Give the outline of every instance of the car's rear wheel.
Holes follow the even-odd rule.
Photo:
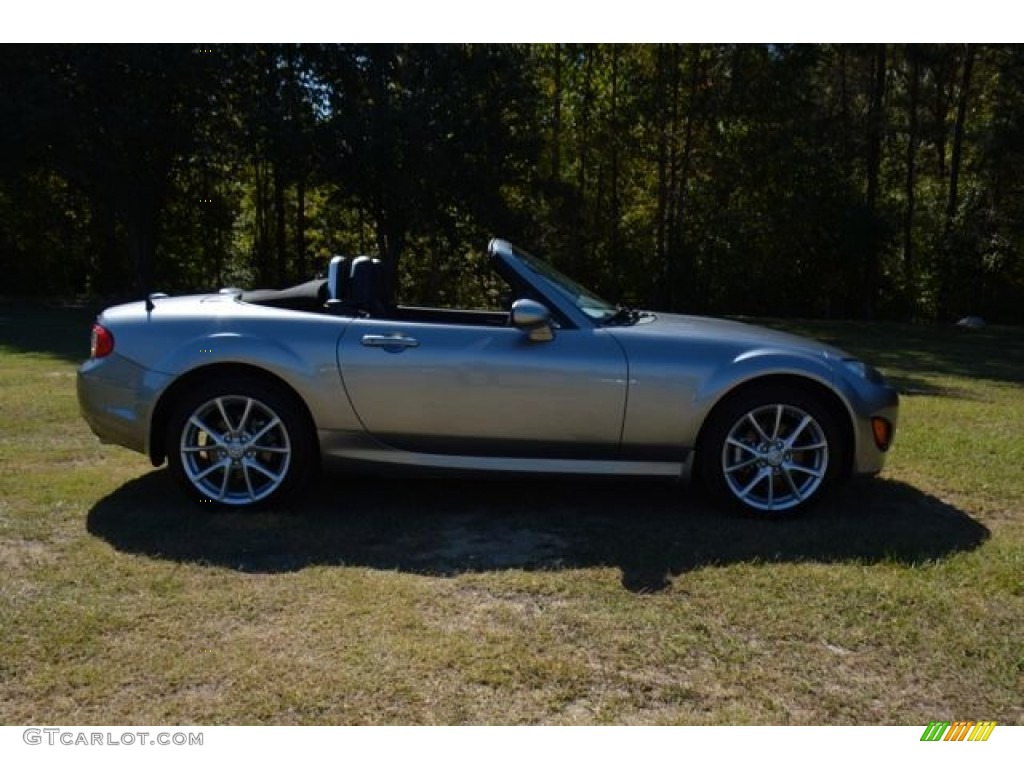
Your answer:
[[[170,465],[178,481],[194,496],[204,502],[235,508],[257,508],[279,499],[305,480],[313,457],[312,436],[303,413],[290,393],[269,381],[232,377],[199,386],[179,402],[169,425],[167,451]]]
[[[771,385],[742,392],[725,403],[713,414],[703,441],[701,462],[705,481],[712,495],[720,502],[749,513],[766,516],[788,516],[804,510],[821,500],[834,486],[845,460],[843,444],[835,415],[809,392]]]

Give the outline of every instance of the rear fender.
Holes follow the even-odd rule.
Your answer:
[[[231,332],[221,332],[194,337],[165,354],[157,363],[160,369],[173,375],[175,381],[200,377],[209,368],[209,375],[217,375],[217,369],[226,370],[225,366],[245,366],[258,376],[261,371],[281,381],[294,391],[308,410],[317,430],[362,430],[344,390],[337,363],[336,344],[342,328],[330,328],[323,327],[294,343],[288,344],[261,336]],[[154,411],[155,415],[168,412],[163,401]],[[172,386],[162,394],[161,400],[176,388]],[[159,432],[159,425],[154,424],[152,432]]]

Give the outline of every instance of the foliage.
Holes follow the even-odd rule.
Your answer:
[[[507,237],[549,258],[615,300],[677,310],[805,316],[947,320],[969,312],[1003,323],[1024,321],[1024,48],[1008,45],[325,45],[3,46],[0,55],[0,250],[7,294],[128,294],[146,290],[215,287],[228,282],[286,284],[321,271],[332,252],[377,254],[397,287],[428,274],[425,301],[492,235]]]

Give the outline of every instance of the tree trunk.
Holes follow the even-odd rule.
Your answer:
[[[851,126],[849,100],[848,75],[848,46],[840,43],[839,50],[840,102],[839,106],[841,127],[840,135],[841,147],[840,151],[844,175],[848,176],[850,172],[852,153],[850,147]]]
[[[944,263],[942,271],[939,313],[947,316],[957,312],[958,308],[954,306],[953,296],[962,294],[959,284],[961,275],[961,264],[960,249],[954,241],[954,232],[958,203],[959,182],[961,170],[963,141],[969,100],[969,90],[975,54],[975,47],[968,44],[964,48],[965,53],[960,83],[949,172],[949,181],[946,205],[943,240],[943,251]]]
[[[975,53],[975,47],[968,44],[965,47],[965,55],[959,92],[956,121],[954,127],[952,154],[950,164],[950,176],[946,210],[945,226],[947,234],[951,231],[954,223],[958,201],[958,188],[961,165],[962,149],[967,112],[969,91]]]
[[[667,183],[668,175],[667,164],[668,152],[667,125],[665,119],[657,119],[657,106],[668,101],[666,96],[667,68],[666,45],[657,44],[654,109],[652,117],[657,123],[657,178],[656,199],[655,252],[658,266],[665,266],[665,219],[667,207]]]
[[[680,69],[682,61],[680,44],[671,44],[669,48],[671,55],[666,55],[665,66],[668,77],[666,100],[668,104],[668,122],[663,121],[660,137],[659,190],[658,254],[662,264],[661,301],[665,308],[675,307],[677,271],[673,242],[676,208],[674,203],[678,174],[678,138],[680,107]]]
[[[680,309],[680,305],[689,305],[694,296],[693,286],[695,263],[685,243],[685,229],[688,192],[695,136],[695,128],[698,117],[698,93],[702,72],[701,64],[702,50],[700,44],[694,44],[692,48],[689,91],[684,132],[678,171],[674,175],[669,214],[671,224],[668,233],[668,242],[671,288],[670,310]],[[681,283],[684,288],[677,292],[677,286]]]
[[[865,202],[874,226],[877,218],[877,206],[883,135],[884,131],[884,102],[886,79],[886,44],[881,44],[876,49],[873,65],[873,82],[869,112],[866,166],[866,187]],[[878,238],[874,236],[865,248],[862,293],[864,319],[870,320],[874,319],[880,276],[880,259]]]
[[[264,163],[258,160],[254,167],[254,212],[255,228],[253,243],[253,265],[255,270],[257,285],[264,286],[270,283],[269,244],[270,237],[269,226],[269,186],[268,175]]]
[[[619,87],[619,51],[617,45],[612,44],[610,109],[609,123],[611,136],[610,141],[610,198],[609,215],[610,237],[610,256],[612,260],[612,268],[621,289],[624,278],[623,269],[624,265],[620,252],[620,226],[621,208],[619,192],[619,172],[620,174],[618,95]]]
[[[561,141],[562,83],[561,50],[560,44],[554,43],[554,80],[552,144],[551,167],[550,178],[558,182],[561,177]]]
[[[575,270],[590,259],[595,238],[593,233],[592,198],[588,193],[590,148],[594,94],[593,75],[596,46],[583,45],[573,51],[573,56],[578,60],[582,57],[582,81],[577,87],[580,100],[578,115],[574,121],[576,157],[575,200],[572,210],[569,239],[573,246],[567,254],[567,269]]]
[[[914,274],[915,270],[914,259],[913,230],[916,201],[916,162],[918,142],[918,107],[920,80],[920,70],[918,53],[914,45],[907,45],[907,52],[910,66],[908,90],[908,123],[906,157],[905,194],[905,207],[903,221],[903,250],[902,261],[904,282],[909,287],[914,285]]]
[[[122,292],[127,286],[125,271],[123,265],[123,256],[124,243],[119,236],[116,218],[108,201],[97,196],[92,199],[91,218],[92,238],[96,255],[90,270],[94,278],[89,287],[92,293],[103,295]]]
[[[152,290],[153,264],[155,253],[159,196],[155,191],[146,189],[136,189],[127,206],[126,224],[129,254],[134,268],[134,286],[138,292],[145,294]]]
[[[397,291],[399,261],[403,250],[406,236],[405,228],[397,222],[379,219],[377,236],[379,252],[382,263],[382,279],[381,294],[385,302],[391,302]]]
[[[285,197],[284,193],[285,185],[282,172],[279,165],[275,164],[273,175],[274,191],[275,233],[275,245],[277,272],[277,286],[283,288],[288,283],[287,265],[286,224]]]
[[[301,175],[297,182],[296,193],[295,243],[296,247],[296,268],[300,281],[308,277],[306,259],[306,241],[305,190],[305,180]]]

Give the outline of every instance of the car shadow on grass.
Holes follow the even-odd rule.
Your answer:
[[[88,514],[88,530],[122,552],[259,573],[291,572],[313,565],[355,566],[437,576],[508,569],[551,570],[606,566],[621,569],[623,587],[635,592],[658,592],[683,573],[702,567],[742,562],[897,562],[916,565],[977,547],[989,537],[989,531],[964,512],[904,483],[880,479],[851,483],[836,498],[805,516],[779,522],[747,518],[713,509],[694,492],[672,483],[602,480],[403,478],[331,475],[300,500],[278,510],[250,513],[213,511],[187,501],[172,484],[167,470],[160,470],[131,481],[98,502]]]

